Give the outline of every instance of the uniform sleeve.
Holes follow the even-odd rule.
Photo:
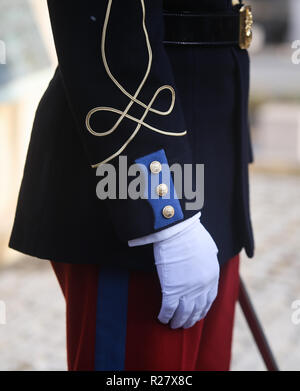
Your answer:
[[[152,233],[173,225],[194,215],[197,211],[185,209],[185,198],[177,196],[170,168],[174,164],[182,165],[191,163],[191,152],[184,118],[170,63],[163,42],[164,28],[162,6],[162,0],[87,0],[83,1],[63,0],[48,0],[48,7],[61,75],[69,104],[75,119],[77,129],[91,169],[98,169],[108,164],[113,166],[116,173],[117,191],[119,195],[120,177],[125,174],[120,165],[120,156],[126,157],[127,168],[134,163],[141,168],[140,175],[144,177],[147,188],[144,192],[144,197],[137,199],[116,196],[99,202],[104,202],[108,209],[116,231],[122,240],[126,241]],[[169,175],[168,184],[162,181]]]

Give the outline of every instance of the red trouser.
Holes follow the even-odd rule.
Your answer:
[[[97,265],[79,265],[51,262],[65,296],[67,309],[67,350],[69,370],[210,370],[229,371],[235,306],[238,297],[239,279],[239,256],[236,256],[221,267],[218,295],[206,317],[190,328],[173,330],[166,325],[161,324],[157,319],[161,303],[161,293],[157,273],[109,270]]]

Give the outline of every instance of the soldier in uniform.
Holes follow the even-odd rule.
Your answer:
[[[253,257],[253,239],[249,214],[248,165],[252,159],[248,120],[249,61],[247,50],[251,37],[251,12],[247,6],[233,0],[88,0],[75,2],[71,0],[47,0],[58,59],[58,66],[37,108],[9,247],[51,262],[66,300],[68,370],[229,370],[234,311],[239,285],[239,253],[244,248],[249,257]],[[99,199],[96,190],[100,169],[109,163],[115,169],[117,184],[126,176],[119,156],[141,167],[146,182],[157,197],[117,197]],[[174,163],[183,168],[185,164],[204,164],[204,205],[195,209],[186,207],[188,199],[177,196],[170,168]]]

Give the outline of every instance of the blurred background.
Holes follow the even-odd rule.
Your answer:
[[[252,216],[256,241],[256,256],[251,261],[243,254],[242,268],[241,272],[272,348],[282,370],[300,370],[300,323],[293,314],[293,303],[300,299],[300,61],[300,0],[247,0],[253,6],[254,20],[254,41],[250,50],[251,62],[251,87],[250,114],[255,163],[251,165],[251,194]],[[45,0],[0,0],[0,312],[0,370],[65,370],[65,314],[63,297],[49,264],[20,254],[7,248],[34,114],[39,100],[53,74],[56,64],[56,58]],[[242,313],[238,305],[235,322],[232,370],[265,370],[264,366]]]

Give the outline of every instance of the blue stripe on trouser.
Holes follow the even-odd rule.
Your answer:
[[[118,269],[100,268],[99,275],[97,297],[96,320],[95,353],[95,370],[101,371],[108,370],[124,370],[125,360],[126,329],[127,317],[128,283],[128,271]]]

